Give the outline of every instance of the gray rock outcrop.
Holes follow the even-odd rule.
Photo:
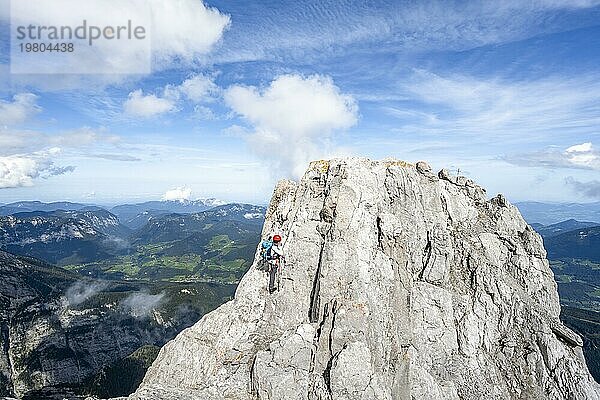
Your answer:
[[[313,162],[300,183],[283,181],[276,187],[262,234],[282,233],[287,260],[280,277],[280,290],[269,296],[266,275],[253,266],[241,281],[235,297],[164,346],[133,399],[503,399],[600,399],[600,389],[588,372],[581,349],[581,338],[559,322],[558,293],[540,236],[529,227],[516,209],[502,195],[487,201],[484,190],[465,177],[450,177],[446,170],[436,176],[425,162],[415,166],[399,161],[372,161],[360,158]]]

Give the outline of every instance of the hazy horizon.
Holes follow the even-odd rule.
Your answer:
[[[58,199],[42,200],[38,198],[19,199],[12,201],[4,201],[0,199],[0,206],[23,202],[39,202],[48,204],[51,203],[68,202],[92,206],[107,207],[112,207],[127,204],[134,204],[158,201],[166,201],[161,197],[132,197],[128,199],[126,198],[120,200],[106,201],[93,201],[84,199],[80,201],[73,199]],[[509,198],[508,200],[514,204],[533,203],[548,204],[565,205],[570,204],[591,205],[600,204],[599,200],[582,201],[578,202],[568,201],[518,200],[513,200]],[[242,203],[262,206],[266,206],[270,203],[270,198],[265,199],[264,201],[252,202],[241,200],[222,198],[211,196],[205,197],[192,197],[184,200],[194,201],[199,200],[204,200],[213,198],[225,202],[226,204],[235,203]],[[177,202],[182,200],[173,199],[172,201]],[[489,195],[488,198],[494,197],[494,195]]]

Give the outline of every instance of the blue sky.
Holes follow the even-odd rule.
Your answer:
[[[152,7],[168,7],[155,14],[153,41],[153,73],[146,75],[21,75],[9,73],[8,3],[3,0],[0,53],[0,203],[22,200],[67,200],[103,203],[158,199],[171,188],[191,188],[192,197],[216,197],[233,201],[267,203],[275,180],[286,177],[297,178],[311,159],[345,154],[375,158],[394,157],[410,161],[427,160],[435,169],[459,170],[487,188],[490,196],[502,191],[510,200],[573,201],[600,201],[600,1],[548,1],[460,2],[362,2],[354,1],[320,2],[244,1],[148,0]],[[176,4],[189,21],[168,8]]]

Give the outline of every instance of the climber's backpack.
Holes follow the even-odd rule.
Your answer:
[[[261,245],[260,259],[257,264],[257,269],[261,271],[270,271],[270,266],[269,261],[271,258],[271,250],[274,243],[270,240],[264,240]]]
[[[272,253],[273,241],[271,240],[265,240],[262,242],[261,249],[261,255],[262,259],[266,260],[270,260],[272,257]]]

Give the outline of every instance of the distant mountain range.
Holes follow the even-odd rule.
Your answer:
[[[149,221],[150,218],[170,213],[188,214],[192,213],[196,213],[208,210],[215,207],[225,205],[226,203],[216,199],[212,198],[210,199],[171,201],[152,201],[135,204],[127,204],[115,206],[109,210],[119,217],[122,224],[132,229],[139,228]]]
[[[229,283],[236,283],[251,265],[260,236],[264,219],[265,207],[237,204],[229,204],[199,213],[189,214],[169,214],[151,218],[147,224],[130,234],[131,253],[108,260],[75,267],[82,273],[94,276],[108,277],[113,276],[131,279],[171,279],[196,280]]]
[[[58,202],[46,203],[38,201],[24,201],[5,204],[0,204],[0,216],[6,216],[23,212],[49,212],[61,210],[66,211],[92,211],[105,209],[118,217],[122,225],[126,226],[132,229],[136,229],[148,222],[149,218],[170,213],[176,213],[185,214],[201,212],[219,206],[227,204],[226,202],[213,198],[208,199],[151,201],[132,204],[124,204],[111,207],[104,207],[96,205],[70,202]]]
[[[241,204],[230,204],[221,206],[203,212],[191,214],[169,214],[158,217],[151,218],[147,224],[134,233],[134,243],[147,244],[152,243],[165,242],[184,239],[193,234],[214,229],[216,224],[228,227],[230,229],[225,229],[219,228],[224,234],[231,233],[235,234],[239,229],[253,227],[256,231],[256,227],[261,228],[264,221],[265,207]]]
[[[537,223],[531,224],[533,228],[545,238],[548,238],[559,235],[563,233],[579,229],[587,228],[596,226],[600,226],[600,223],[590,222],[586,222],[578,221],[574,219],[570,219],[554,224],[548,225],[544,225]]]
[[[573,219],[581,221],[590,221],[600,224],[600,202],[588,203],[553,203],[531,202],[521,202],[515,204],[519,209],[526,221],[531,224],[539,223],[537,224],[549,225],[558,223],[566,220]]]
[[[103,209],[84,211],[44,211],[22,212],[0,218],[0,249],[24,256],[30,256],[83,273],[87,276],[109,279],[191,279],[210,281],[216,280],[226,283],[236,282],[251,264],[264,220],[265,207],[236,203],[218,206],[201,212],[187,214],[165,213],[147,217],[147,221],[140,228],[133,230],[122,224],[116,215]],[[197,204],[182,205],[188,210],[201,206]]]
[[[4,216],[22,212],[30,212],[39,211],[48,212],[60,210],[69,211],[94,210],[102,209],[99,206],[68,202],[61,202],[45,203],[38,201],[23,201],[2,205],[0,205],[0,216]]]

